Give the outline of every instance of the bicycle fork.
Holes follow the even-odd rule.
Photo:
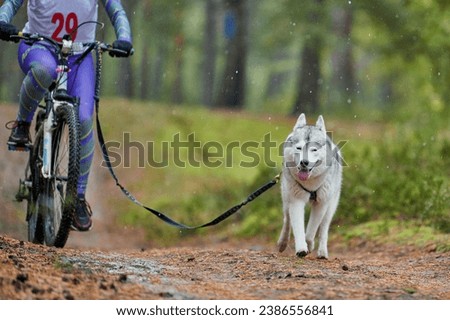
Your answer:
[[[51,170],[52,146],[52,132],[54,129],[54,115],[53,108],[51,108],[47,118],[44,122],[43,127],[43,162],[41,170],[42,176],[45,178],[50,178],[51,174]]]
[[[62,102],[55,98],[55,93],[62,92],[66,95],[67,85],[67,73],[69,70],[67,65],[58,65],[56,70],[60,75],[57,88],[53,93],[53,97],[47,101],[47,116],[43,124],[43,155],[42,176],[47,179],[51,178],[52,170],[52,160],[51,162],[52,156],[53,132],[56,127],[55,112]]]

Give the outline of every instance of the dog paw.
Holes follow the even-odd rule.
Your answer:
[[[327,250],[319,249],[317,253],[318,260],[319,259],[328,259],[328,254]]]
[[[308,251],[302,250],[303,251],[298,251],[296,254],[297,257],[301,258],[305,257],[308,253]]]

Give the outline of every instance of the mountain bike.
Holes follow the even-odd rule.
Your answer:
[[[77,200],[77,184],[79,175],[80,151],[80,125],[78,116],[79,98],[71,96],[67,93],[68,58],[72,55],[79,54],[77,61],[81,61],[95,49],[97,53],[97,73],[96,94],[98,94],[98,86],[100,74],[99,57],[103,52],[124,53],[120,50],[113,49],[111,45],[97,41],[81,44],[72,41],[69,35],[64,37],[61,43],[43,35],[19,33],[17,37],[31,44],[38,42],[44,43],[54,48],[58,58],[57,79],[47,92],[44,99],[45,105],[39,107],[35,121],[33,145],[29,147],[30,154],[25,170],[24,178],[19,180],[19,189],[15,199],[20,202],[26,199],[27,203],[26,219],[28,226],[28,241],[35,243],[58,247],[64,247],[68,239]]]

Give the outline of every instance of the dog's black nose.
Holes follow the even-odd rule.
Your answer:
[[[303,160],[301,160],[300,163],[301,167],[308,167],[309,163],[309,161],[305,159]]]

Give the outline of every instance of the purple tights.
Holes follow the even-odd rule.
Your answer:
[[[94,150],[93,127],[94,98],[95,80],[95,73],[92,55],[88,55],[81,63],[77,64],[74,63],[77,58],[77,55],[69,57],[69,65],[70,71],[68,75],[68,84],[67,88],[69,94],[80,98],[80,106],[79,111],[81,148],[80,175],[77,188],[79,195],[85,195],[89,173],[92,162]],[[19,97],[19,106],[18,120],[31,122],[34,116],[35,111],[39,103],[43,98],[48,88],[57,77],[56,69],[57,63],[57,58],[50,48],[38,43],[30,46],[23,42],[19,45],[18,58],[20,67],[26,76],[22,84]]]

